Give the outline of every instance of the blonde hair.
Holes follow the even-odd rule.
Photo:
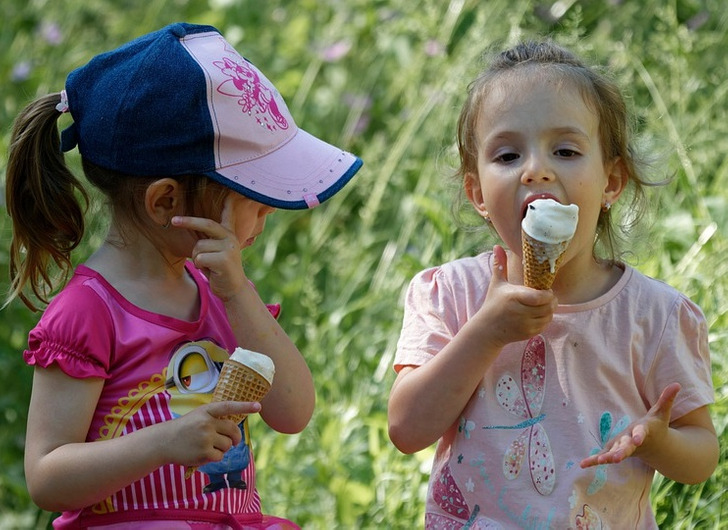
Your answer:
[[[587,105],[594,110],[598,118],[600,144],[604,161],[620,159],[628,176],[628,186],[632,196],[629,219],[620,229],[624,233],[644,215],[645,207],[644,186],[652,185],[641,172],[646,165],[632,144],[633,132],[626,103],[619,87],[613,80],[593,67],[588,66],[569,50],[551,41],[526,41],[496,55],[485,70],[469,85],[467,97],[460,114],[457,127],[457,141],[460,163],[454,175],[461,185],[467,173],[477,174],[477,147],[476,128],[478,115],[483,100],[503,74],[519,75],[525,67],[548,68],[562,80],[577,87]],[[606,259],[614,261],[617,257],[619,236],[613,226],[612,209],[601,212],[597,227],[597,242],[602,248]],[[462,185],[456,203],[458,207],[465,202],[463,189]]]

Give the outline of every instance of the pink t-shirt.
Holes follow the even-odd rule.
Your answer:
[[[66,374],[78,378],[98,377],[106,380],[86,439],[90,442],[122,436],[150,425],[172,419],[209,400],[222,364],[237,344],[221,301],[211,293],[207,278],[189,262],[185,268],[197,284],[200,297],[199,318],[192,323],[146,311],[130,303],[97,272],[83,265],[79,266],[70,282],[53,300],[29,336],[29,346],[24,355],[27,364],[42,367],[57,364]],[[227,452],[223,462],[200,467],[187,479],[184,466],[165,465],[93,506],[64,514],[53,522],[56,529],[79,528],[157,519],[207,522],[214,528],[264,525],[259,496],[255,486],[255,470],[247,422],[242,421],[243,443]],[[270,306],[271,312],[277,317],[278,306]]]
[[[627,266],[621,278],[609,292],[585,304],[559,306],[553,320],[540,336],[505,347],[470,399],[457,422],[438,440],[426,504],[427,529],[454,529],[470,523],[469,528],[590,529],[657,528],[648,497],[654,471],[635,457],[618,464],[581,469],[578,462],[601,449],[610,438],[647,412],[667,385],[677,380],[682,386],[672,409],[673,420],[713,401],[706,319],[698,307],[676,290]],[[395,368],[424,365],[440,351],[482,305],[490,281],[492,252],[422,271],[412,281],[406,296],[403,327],[395,359]]]

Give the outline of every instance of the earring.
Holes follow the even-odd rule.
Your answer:
[[[607,213],[610,209],[611,208],[611,204],[609,201],[605,201],[603,204],[601,209],[603,213]]]
[[[483,217],[485,221],[487,224],[491,224],[492,222],[488,212],[484,212]]]
[[[170,227],[171,223],[171,218],[167,220],[165,224],[164,224],[160,226],[164,229],[168,229]]]

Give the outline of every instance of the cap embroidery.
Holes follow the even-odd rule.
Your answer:
[[[258,74],[243,58],[237,55],[238,61],[225,57],[220,61],[213,61],[213,63],[223,74],[229,78],[217,87],[217,91],[224,95],[238,98],[237,102],[240,106],[243,113],[254,115],[257,122],[261,125],[272,131],[279,129],[288,129],[289,125],[287,120],[281,113],[275,100],[273,91],[262,83]]]

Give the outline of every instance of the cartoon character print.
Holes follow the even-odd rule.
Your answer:
[[[598,445],[591,450],[590,456],[598,453],[604,448],[606,443],[629,425],[630,419],[628,415],[623,416],[617,423],[613,425],[613,419],[612,415],[608,410],[601,414],[599,429],[599,436]],[[607,475],[608,463],[596,466],[594,478],[587,490],[587,495],[593,495],[603,487],[607,480]]]
[[[540,413],[544,398],[544,389],[546,370],[545,340],[540,334],[528,342],[522,356],[520,376],[521,388],[509,373],[502,376],[496,386],[496,397],[499,404],[512,415],[522,419],[521,423],[511,426],[486,426],[482,429],[523,429],[512,442],[505,453],[503,461],[503,473],[508,480],[513,480],[519,476],[524,461],[527,455],[532,484],[541,495],[549,495],[553,490],[555,483],[555,468],[553,455],[547,433],[541,423],[546,415]]]
[[[497,523],[479,514],[481,508],[476,504],[471,511],[466,501],[452,474],[449,464],[444,464],[432,486],[432,498],[440,508],[453,517],[453,518],[437,514],[430,513],[426,515],[425,527],[429,530],[459,530],[463,529],[482,530],[496,530],[502,528]]]
[[[225,49],[230,52],[230,57],[224,57],[219,61],[212,62],[228,78],[216,88],[218,92],[227,96],[237,97],[242,112],[250,115],[255,114],[257,122],[270,130],[283,129],[288,129],[289,125],[287,120],[280,111],[272,90],[262,83],[259,74],[249,63],[226,44]]]
[[[210,402],[217,382],[222,364],[229,356],[226,351],[210,341],[198,341],[184,344],[175,351],[171,358],[166,371],[166,387],[170,396],[169,405],[173,416],[179,417],[200,405]],[[250,463],[250,441],[246,420],[239,424],[243,434],[242,442],[226,452],[221,461],[213,462],[200,466],[197,470],[208,475],[210,481],[203,489],[206,494],[225,488],[247,489],[247,485],[241,475]]]

